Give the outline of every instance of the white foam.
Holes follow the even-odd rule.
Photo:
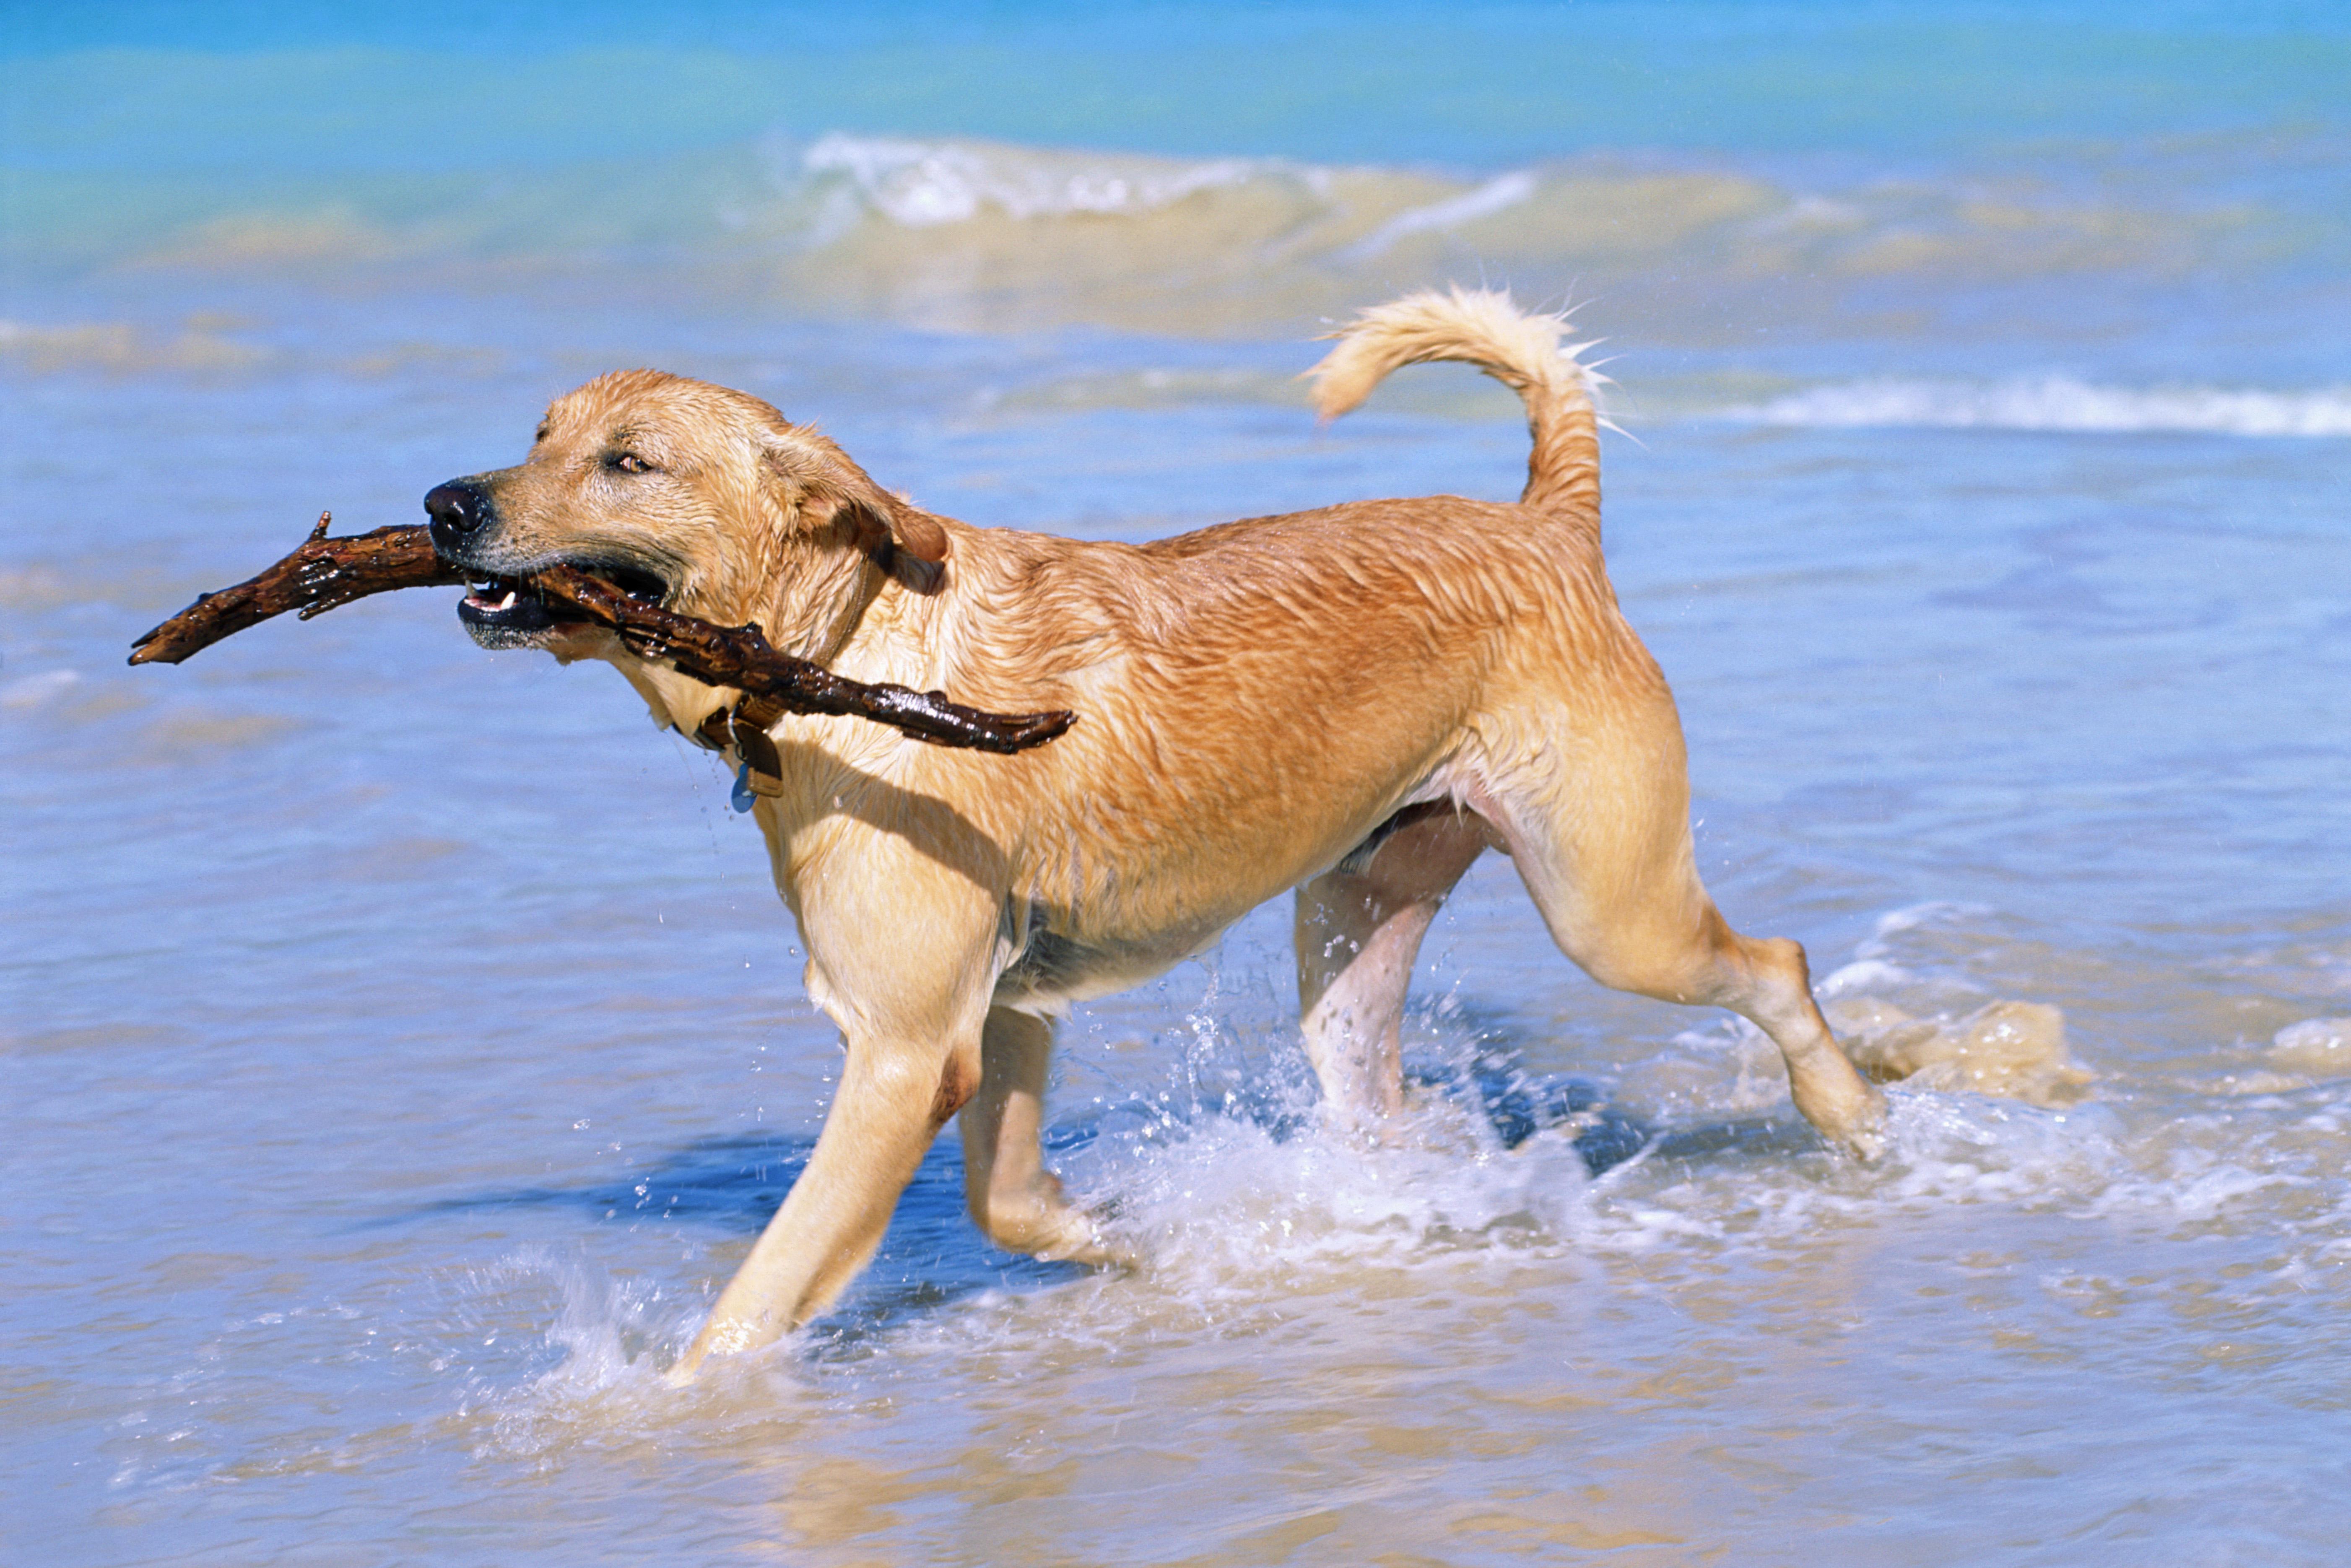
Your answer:
[[[1546,1133],[1506,1152],[1482,1113],[1449,1100],[1420,1106],[1381,1145],[1320,1125],[1282,1137],[1253,1119],[1216,1114],[1180,1127],[1164,1143],[1129,1145],[1080,1180],[1119,1201],[1116,1231],[1164,1277],[1185,1280],[1187,1291],[1241,1289],[1252,1294],[1270,1278],[1407,1266],[1428,1253],[1506,1240],[1521,1245],[1558,1240],[1572,1233],[1591,1178],[1567,1136]]]
[[[2270,1060],[2298,1071],[2325,1077],[2351,1075],[2351,1016],[2308,1019],[2276,1031],[2269,1051]]]
[[[1832,998],[1884,988],[1898,986],[1914,978],[1910,971],[1881,958],[1858,958],[1838,968],[1818,983],[1817,989],[1820,995]]]
[[[2202,1146],[2190,1136],[2162,1138],[2159,1160],[2148,1147],[2139,1151],[2144,1171],[2116,1170],[2109,1181],[2087,1191],[2078,1211],[2095,1217],[2137,1217],[2192,1226],[2205,1226],[2232,1211],[2267,1208],[2262,1223],[2282,1236],[2334,1230],[2332,1224],[2313,1225],[2300,1217],[2288,1218],[2276,1200],[2282,1193],[2305,1191],[2317,1184],[2311,1175],[2287,1168],[2283,1149],[2273,1142],[2249,1145],[2241,1137],[2230,1139],[2220,1148]]]
[[[1534,174],[1521,171],[1500,175],[1461,195],[1408,209],[1395,215],[1362,240],[1337,253],[1335,259],[1344,264],[1374,259],[1410,235],[1449,229],[1529,201],[1536,193],[1537,183]]]
[[[687,1388],[672,1387],[664,1375],[706,1316],[709,1302],[666,1291],[643,1274],[624,1274],[535,1245],[519,1249],[493,1267],[469,1271],[454,1321],[443,1326],[435,1373],[463,1367],[457,1417],[474,1428],[479,1449],[544,1463],[580,1448],[632,1440],[645,1431],[671,1431],[684,1418],[789,1420],[809,1396],[789,1339],[766,1354],[721,1358]]]
[[[1725,417],[1770,425],[1819,428],[1867,427],[1977,428],[2080,433],[2201,433],[2257,436],[2351,437],[2351,386],[2292,392],[2186,386],[2134,388],[2097,385],[2062,375],[1986,383],[1952,381],[1886,379],[1823,385],[1728,411]]]
[[[1883,1159],[1865,1166],[1806,1144],[1794,1128],[1771,1157],[1714,1157],[1703,1152],[1656,1155],[1645,1165],[1620,1166],[1589,1189],[1573,1239],[1577,1250],[1590,1253],[1715,1256],[1722,1247],[1767,1249],[1832,1228],[1881,1224],[1889,1213],[1935,1211],[1957,1206],[2071,1207],[2130,1173],[2118,1120],[2103,1106],[2053,1111],[1972,1093],[1921,1093],[1896,1087],[1888,1092],[1887,1147]]]
[[[1067,153],[953,141],[929,142],[835,133],[825,135],[803,153],[800,165],[809,175],[845,175],[868,205],[902,227],[925,228],[967,222],[989,207],[1019,219],[1074,214],[1131,214],[1159,210],[1197,192],[1238,184],[1269,167],[1258,161],[1229,159],[1191,163],[1149,158]]]
[[[1859,206],[1817,194],[1806,194],[1790,203],[1787,206],[1753,223],[1752,231],[1761,235],[1811,230],[1847,230],[1862,227],[1867,221],[1867,213]]]
[[[1876,919],[1872,936],[1855,946],[1855,959],[1882,959],[1889,953],[1891,939],[1903,933],[1924,926],[1941,925],[1958,918],[1981,917],[1991,912],[1983,905],[1933,899],[1890,911]]]
[[[1891,1200],[2016,1203],[2099,1191],[2128,1166],[2119,1144],[2121,1125],[2110,1110],[2097,1105],[2053,1110],[1971,1093],[1921,1093],[1897,1088],[1888,1092],[1888,1155],[1883,1170],[1867,1173],[1864,1204]]]

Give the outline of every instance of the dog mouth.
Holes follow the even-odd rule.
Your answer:
[[[468,592],[458,606],[459,620],[478,637],[507,646],[550,631],[564,622],[589,619],[568,605],[549,601],[527,579],[474,572],[468,569]],[[670,584],[659,575],[639,566],[606,561],[564,562],[607,582],[640,602],[660,607],[670,594]]]

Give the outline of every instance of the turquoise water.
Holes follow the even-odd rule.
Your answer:
[[[2335,6],[902,7],[852,19],[812,9],[387,8],[8,6],[1,33],[0,903],[0,1539],[11,1562],[1506,1563],[2332,1563],[2347,1531],[2344,1322],[2351,1299],[2351,28]],[[1721,1019],[1599,991],[1552,950],[1503,862],[1475,869],[1426,947],[1410,1040],[1426,1108],[1402,1146],[1371,1157],[1320,1137],[1295,1038],[1285,909],[1261,910],[1205,963],[1081,1012],[1065,1032],[1054,1099],[1057,1160],[1150,1260],[1104,1277],[992,1253],[961,1218],[952,1139],[925,1166],[873,1270],[827,1320],[684,1395],[658,1380],[807,1153],[839,1057],[728,782],[596,670],[479,653],[430,592],[254,632],[180,668],[122,668],[138,631],[286,549],[323,506],[349,528],[411,519],[432,483],[513,459],[549,396],[611,366],[648,362],[744,386],[825,427],[883,482],[968,521],[1123,538],[1362,495],[1515,492],[1525,437],[1508,396],[1448,368],[1404,374],[1359,415],[1318,433],[1293,382],[1325,321],[1406,287],[1485,277],[1610,339],[1609,559],[1628,612],[1674,681],[1690,740],[1701,864],[1735,922],[1806,942],[1833,1018],[1862,1052],[1922,1038],[1958,1058],[1895,1086],[1894,1152],[1865,1171],[1827,1155],[1794,1114],[1769,1048]]]

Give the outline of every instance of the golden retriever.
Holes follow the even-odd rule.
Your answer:
[[[1332,1114],[1366,1126],[1400,1106],[1399,1020],[1416,950],[1447,892],[1487,848],[1508,854],[1559,947],[1602,984],[1656,998],[1730,1009],[1764,1029],[1783,1053],[1797,1109],[1827,1137],[1865,1158],[1880,1142],[1883,1102],[1842,1055],[1814,1003],[1799,946],[1736,934],[1713,905],[1694,866],[1682,732],[1666,680],[1619,611],[1602,561],[1593,379],[1554,318],[1523,315],[1501,294],[1414,294],[1361,315],[1311,374],[1323,416],[1344,413],[1397,367],[1440,359],[1477,364],[1522,395],[1533,439],[1525,493],[1509,506],[1449,497],[1367,501],[1229,523],[1146,545],[1085,542],[936,517],[881,486],[831,441],[747,393],[644,370],[608,373],[553,402],[523,464],[438,486],[425,500],[437,549],[481,583],[460,611],[478,642],[615,664],[662,721],[723,748],[752,791],[777,884],[807,944],[806,988],[846,1035],[845,1072],[809,1164],[673,1373],[771,1341],[825,1307],[865,1263],[933,1136],[959,1112],[971,1212],[995,1243],[1048,1257],[1103,1260],[1106,1244],[1043,1164],[1039,1143],[1053,1022],[1073,1002],[1132,986],[1204,949],[1245,912],[1292,888],[1303,1040]],[[739,696],[629,654],[608,632],[561,619],[513,580],[558,561],[585,566],[661,604],[727,625],[756,622],[775,646],[861,680],[894,682],[995,710],[1074,709],[1078,725],[1052,745],[1007,757],[931,746],[857,718],[738,712]]]

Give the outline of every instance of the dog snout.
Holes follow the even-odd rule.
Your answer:
[[[429,532],[437,551],[448,557],[479,534],[496,516],[490,495],[477,483],[468,478],[441,483],[427,493],[423,504],[431,518]]]

